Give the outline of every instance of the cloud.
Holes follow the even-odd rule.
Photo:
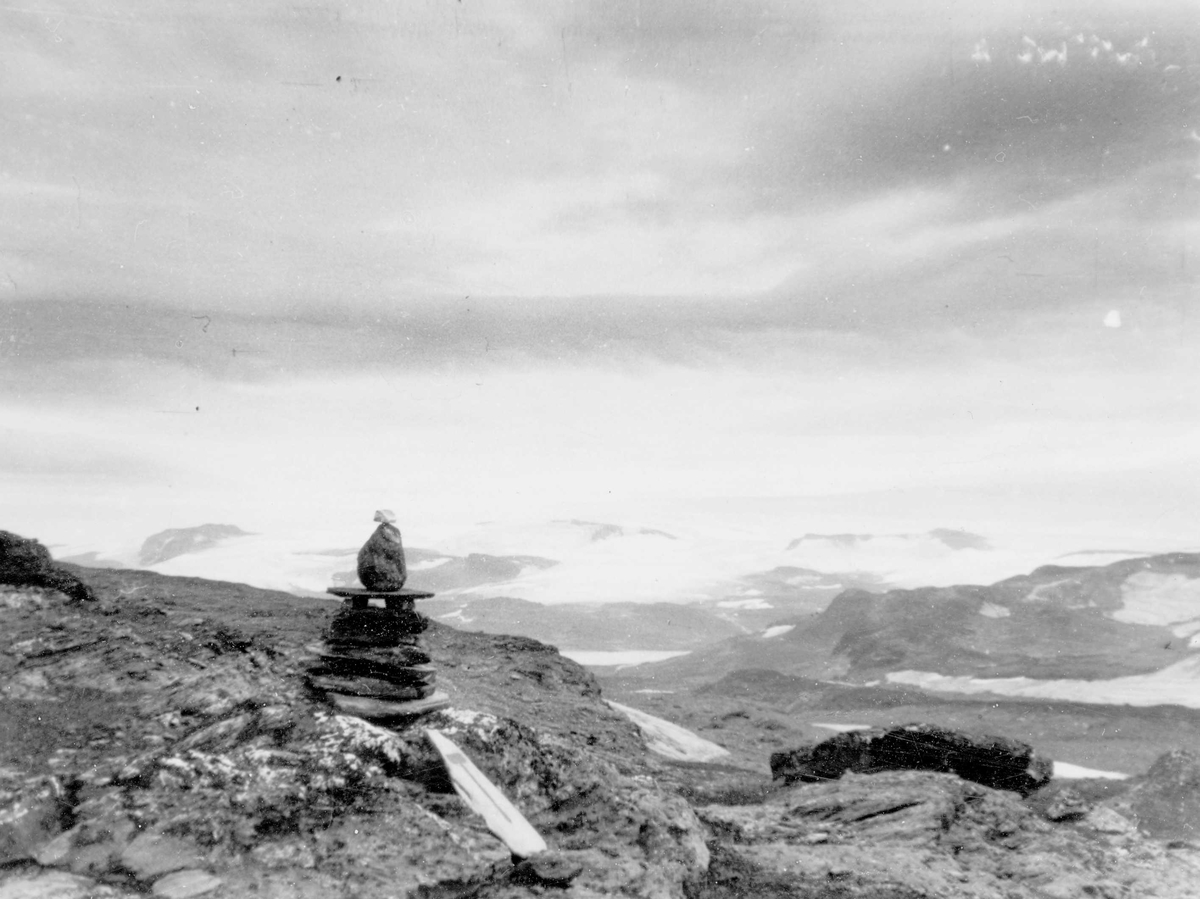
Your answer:
[[[81,306],[109,301],[125,329],[95,342],[174,358],[194,345],[183,313],[239,321],[239,335],[261,334],[258,346],[222,346],[229,360],[208,365],[234,370],[233,350],[278,360],[318,331],[291,334],[294,319],[327,322],[346,315],[350,330],[381,317],[403,341],[392,355],[429,360],[505,343],[557,352],[640,338],[647,344],[726,331],[959,327],[979,319],[1089,302],[1095,292],[1175,289],[1195,207],[1197,77],[1181,64],[1196,26],[1178,5],[1085,4],[1042,17],[999,3],[975,4],[947,19],[943,2],[883,4],[538,4],[462,5],[405,10],[373,4],[240,10],[182,4],[145,14],[117,3],[102,14],[5,12],[4,50],[24,61],[14,72],[0,176],[5,255],[0,297],[55,298],[71,320],[102,322]],[[123,303],[133,309],[170,308],[183,327],[147,312],[138,328],[120,318]],[[69,328],[40,338],[50,344],[86,344]],[[1028,49],[1037,65],[1016,61]]]

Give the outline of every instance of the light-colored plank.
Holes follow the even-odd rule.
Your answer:
[[[436,730],[426,728],[425,734],[445,763],[455,790],[465,803],[483,818],[489,829],[507,845],[514,855],[525,859],[548,849],[545,841],[495,785],[491,783],[451,740]]]

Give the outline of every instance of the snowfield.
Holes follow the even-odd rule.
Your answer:
[[[1123,608],[1112,613],[1111,618],[1128,623],[1169,626],[1176,637],[1185,638],[1200,633],[1200,579],[1188,578],[1181,574],[1168,574],[1147,571],[1137,573],[1126,579],[1122,586]]]
[[[990,693],[1003,696],[1057,699],[1097,704],[1142,706],[1178,705],[1190,708],[1200,708],[1200,655],[1194,655],[1156,672],[1095,681],[1069,679],[1041,680],[1024,677],[990,679],[942,675],[930,672],[908,670],[889,673],[886,678],[889,683],[912,685],[931,691],[970,694]]]
[[[406,546],[443,554],[411,565],[412,585],[419,586],[422,573],[445,565],[449,558],[480,554],[505,557],[534,556],[558,562],[550,568],[527,565],[511,579],[440,591],[475,596],[504,596],[547,604],[620,601],[647,602],[714,601],[729,609],[764,610],[771,604],[740,578],[788,567],[824,573],[792,575],[787,582],[800,589],[830,574],[864,575],[898,587],[943,586],[959,583],[987,584],[1055,560],[1065,548],[1060,541],[1022,533],[1003,538],[988,534],[991,549],[953,546],[923,530],[865,535],[795,535],[822,525],[783,510],[760,514],[723,506],[720,515],[689,512],[650,518],[618,518],[616,523],[578,519],[492,521],[463,526],[400,522]],[[370,521],[355,529],[320,527],[279,532],[262,529],[191,551],[149,567],[159,573],[232,581],[305,595],[323,595],[335,576],[354,572],[356,551],[371,533]],[[1173,607],[1185,605],[1189,585],[1133,583],[1130,594],[1131,614],[1151,614],[1161,598]],[[56,558],[89,553],[137,569],[140,542],[118,546],[97,543],[54,546]],[[1180,611],[1177,620],[1193,617]],[[1081,534],[1070,539],[1092,539]]]
[[[611,666],[626,667],[661,661],[689,654],[688,650],[676,651],[633,650],[615,651],[596,651],[560,649],[560,654],[582,665],[592,667],[607,667]]]
[[[665,720],[633,708],[611,701],[606,701],[607,705],[629,718],[642,732],[648,748],[659,754],[677,761],[708,762],[730,755],[729,751],[718,745],[702,738],[688,730]]]
[[[761,635],[763,639],[768,639],[780,636],[790,632],[795,629],[795,625],[778,625],[767,628]]]

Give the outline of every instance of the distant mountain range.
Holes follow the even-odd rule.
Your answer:
[[[762,634],[732,637],[683,657],[645,667],[659,685],[706,683],[741,670],[770,670],[785,676],[860,683],[894,682],[930,684],[914,674],[922,672],[950,679],[945,690],[966,679],[1003,679],[1096,681],[1159,674],[1174,667],[1200,664],[1200,554],[1175,553],[1090,567],[1049,566],[987,586],[935,587],[874,593],[852,588],[839,594],[824,610],[783,620]],[[895,672],[915,673],[897,679]]]
[[[960,529],[896,534],[806,534],[763,554],[720,557],[721,546],[690,535],[572,518],[516,527],[489,523],[447,540],[439,548],[408,547],[409,585],[439,594],[421,606],[432,618],[467,629],[528,636],[570,651],[690,651],[691,657],[661,664],[685,678],[691,670],[710,677],[744,668],[766,668],[793,675],[871,679],[907,669],[951,676],[1082,676],[1101,667],[1110,673],[1144,673],[1191,638],[1174,634],[1164,623],[1128,620],[1138,580],[1169,568],[1166,562],[1123,561],[1104,568],[1045,567],[992,585],[894,589],[887,572],[906,556],[965,565],[991,556],[988,539]],[[143,567],[167,575],[204,577],[324,598],[327,587],[356,585],[356,546],[325,548],[248,532],[232,524],[210,524],[159,531],[124,553],[90,551],[61,559],[89,567]],[[826,567],[801,563],[810,560],[828,562]]]

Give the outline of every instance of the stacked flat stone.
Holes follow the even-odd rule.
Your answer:
[[[318,659],[307,671],[308,686],[324,695],[339,711],[374,720],[386,720],[423,714],[449,705],[448,695],[435,690],[436,670],[421,645],[420,634],[428,627],[428,618],[415,610],[415,601],[432,597],[432,593],[406,589],[384,591],[352,588],[328,588],[328,592],[343,599],[343,605],[330,624],[322,643],[314,648]]]

